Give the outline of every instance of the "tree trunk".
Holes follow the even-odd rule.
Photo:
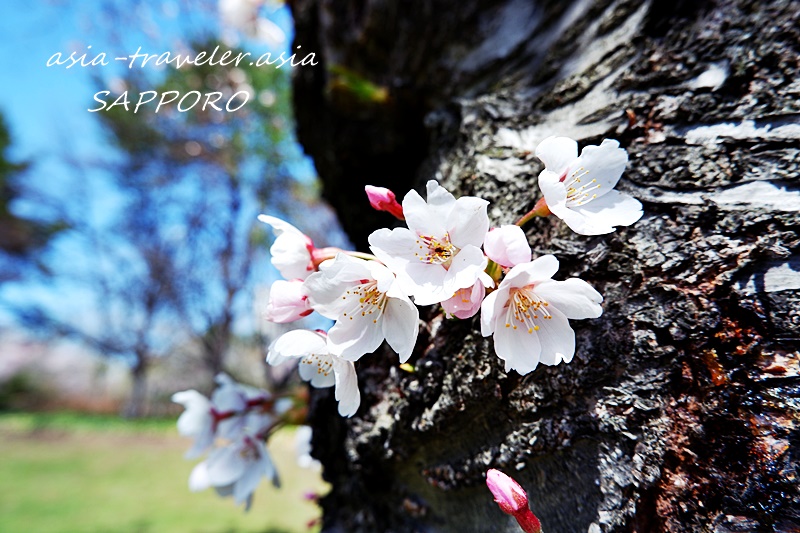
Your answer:
[[[331,393],[316,394],[312,412],[315,452],[333,489],[323,500],[323,532],[519,531],[512,518],[499,512],[483,482],[486,469],[496,467],[515,477],[527,491],[546,532],[800,532],[800,423],[800,191],[800,5],[796,2],[737,0],[709,2],[464,0],[424,2],[294,0],[297,43],[316,53],[322,64],[297,70],[294,92],[300,139],[314,158],[328,196],[361,249],[369,232],[390,221],[368,211],[363,184],[387,185],[400,194],[433,178],[457,195],[474,194],[490,201],[492,224],[510,224],[537,202],[540,164],[530,153],[547,135],[569,135],[584,145],[615,137],[632,158],[619,187],[643,201],[645,216],[635,225],[598,238],[577,235],[552,216],[525,227],[535,255],[554,253],[562,263],[557,280],[579,275],[606,296],[602,318],[574,322],[578,349],[571,364],[540,368],[528,375],[506,374],[488,339],[480,337],[478,320],[444,321],[438,309],[426,310],[411,373],[402,371],[388,349],[362,358],[357,366],[364,402],[352,420],[337,417]],[[388,93],[357,91],[352,79],[365,80]]]
[[[123,415],[127,418],[139,418],[145,415],[147,396],[147,377],[148,359],[146,354],[137,353],[137,361],[131,369],[131,377],[132,383],[131,394],[128,402],[124,409]]]

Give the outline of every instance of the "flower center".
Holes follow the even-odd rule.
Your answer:
[[[348,302],[347,311],[342,314],[351,320],[356,316],[364,317],[375,314],[373,318],[373,323],[377,323],[378,319],[383,312],[387,302],[387,298],[386,294],[378,290],[376,280],[361,280],[361,284],[357,285],[346,291],[342,298]]]
[[[548,303],[542,299],[533,292],[533,286],[531,285],[522,288],[510,289],[509,298],[505,322],[505,327],[516,329],[521,326],[530,334],[540,329],[540,326],[536,324],[536,320],[547,320],[553,318],[547,309]]]
[[[580,167],[567,176],[566,172],[561,178],[561,181],[565,183],[567,194],[566,203],[571,207],[576,207],[586,204],[598,196],[596,195],[591,193],[601,187],[595,178],[585,184],[581,184],[584,177],[589,174],[589,170],[587,170],[583,167]]]
[[[419,247],[420,251],[414,254],[422,263],[441,265],[448,268],[452,259],[459,250],[450,241],[448,233],[445,236],[441,239],[431,236],[419,235],[416,242]]]
[[[247,435],[244,439],[244,446],[240,450],[239,455],[247,461],[256,461],[260,459],[260,455],[259,451],[252,438]]]
[[[301,360],[301,364],[316,365],[317,367],[317,374],[321,374],[327,377],[332,370],[333,365],[331,357],[327,355],[313,354],[313,353],[306,356]]]

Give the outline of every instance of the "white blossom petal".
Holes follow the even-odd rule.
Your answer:
[[[642,204],[636,199],[629,195],[616,190],[612,190],[584,205],[573,209],[590,220],[593,224],[606,227],[627,226],[631,225],[638,221],[643,215]]]
[[[580,183],[593,183],[599,187],[593,192],[598,198],[612,190],[617,184],[628,162],[628,156],[626,151],[620,147],[616,140],[604,139],[600,146],[590,145],[583,149],[579,158],[570,165],[570,171],[565,180],[568,184],[572,173],[581,174],[588,171]]]
[[[334,259],[330,259],[325,261],[319,266],[319,270],[329,277],[344,283],[359,280],[369,275],[368,261],[358,258],[353,257],[345,253],[338,253]]]
[[[188,390],[173,394],[172,401],[183,405],[185,410],[178,419],[177,426],[179,434],[194,438],[193,446],[184,454],[187,459],[192,459],[200,456],[212,445],[214,440],[213,419],[211,412],[212,404],[205,396],[194,390]]]
[[[537,147],[534,154],[545,164],[546,169],[560,176],[566,171],[568,167],[578,156],[578,146],[575,140],[565,137],[558,137],[552,136],[543,140]]]
[[[393,292],[393,295],[405,298],[406,294],[392,291],[392,289],[394,286],[396,291],[396,276],[389,268],[377,261],[365,261],[364,263],[368,270],[369,274],[368,279],[374,279],[377,284],[376,289],[382,293]]]
[[[204,461],[199,463],[193,468],[188,480],[189,490],[193,492],[197,492],[208,489],[211,485],[208,473],[207,463]]]
[[[302,358],[298,366],[298,371],[302,379],[310,383],[310,385],[316,388],[327,388],[335,385],[335,377],[333,371],[333,357],[329,354],[326,348],[323,354],[314,354]]]
[[[493,336],[495,351],[499,358],[506,362],[506,368],[516,370],[519,374],[524,375],[534,370],[538,364],[540,358],[541,346],[538,335],[529,333],[521,328],[506,327],[501,316],[496,318],[497,322]]]
[[[416,235],[406,228],[396,228],[392,230],[384,228],[374,231],[368,238],[372,253],[396,275],[397,281],[404,289],[407,294],[412,295],[417,286],[407,272],[410,264],[420,264],[418,256],[413,255],[419,252]]]
[[[231,484],[238,480],[244,473],[247,468],[247,463],[241,453],[240,447],[234,443],[224,447],[213,450],[206,461],[208,477],[209,481],[212,486],[223,486]]]
[[[446,226],[452,244],[462,249],[469,245],[481,247],[490,225],[487,212],[488,201],[475,197],[465,196],[457,199],[447,219]]]
[[[398,275],[398,281],[406,292],[413,297],[416,304],[422,306],[435,304],[450,296],[452,293],[448,294],[444,288],[445,281],[448,271],[436,265],[430,265],[422,263],[413,263],[408,265],[405,271],[405,275]]]
[[[328,347],[331,353],[351,361],[357,360],[365,354],[372,353],[379,348],[384,339],[382,324],[375,324],[375,320],[382,322],[382,318],[375,318],[371,315],[355,312],[337,321],[328,332]]]
[[[517,265],[508,272],[500,285],[500,288],[521,287],[535,283],[550,280],[554,274],[558,271],[559,263],[555,256],[549,254],[540,257],[528,263]]]
[[[602,315],[602,308],[600,304],[603,300],[603,296],[586,282],[578,278],[571,278],[564,281],[545,281],[535,286],[535,293],[563,313],[568,319],[577,319],[596,318]]]
[[[271,226],[277,236],[270,249],[271,261],[285,279],[305,279],[313,271],[313,267],[310,249],[314,248],[310,238],[305,235],[292,225],[278,218],[262,214],[258,216],[258,220]]]
[[[575,339],[574,332],[570,326],[566,317],[556,307],[552,305],[548,307],[551,318],[537,321],[539,329],[532,334],[537,335],[541,346],[540,362],[546,365],[552,366],[557,364],[562,361],[569,362],[572,360],[575,349]]]
[[[438,303],[450,297],[458,289],[470,287],[476,282],[484,271],[488,263],[488,259],[479,248],[471,245],[466,245],[453,259],[449,269],[447,271],[442,286],[444,293],[443,297],[434,303]]]
[[[409,358],[416,343],[419,329],[419,312],[417,308],[411,301],[404,297],[393,297],[388,301],[384,312],[383,333],[387,342],[399,356],[401,363],[405,363]]]
[[[444,221],[448,219],[450,213],[454,208],[456,204],[456,199],[452,194],[434,180],[429,180],[426,184],[426,201],[429,207],[430,214],[439,220]],[[427,220],[426,225],[431,223]]]
[[[173,402],[183,405],[185,410],[178,419],[177,424],[178,433],[185,436],[192,436],[196,435],[198,431],[203,429],[210,417],[211,403],[206,397],[195,390],[188,390],[174,393],[171,398]]]
[[[240,505],[244,503],[248,509],[250,504],[248,503],[261,480],[263,473],[264,472],[259,469],[252,467],[245,471],[241,478],[237,482],[233,484],[232,491],[232,495],[236,504]]]
[[[327,349],[326,340],[324,336],[316,332],[308,330],[293,330],[283,334],[270,344],[266,360],[269,365],[277,365],[293,358],[304,357],[316,353],[324,353]]]
[[[437,195],[433,198],[438,202],[435,206],[424,200],[417,192],[412,190],[404,197],[402,205],[406,223],[409,229],[417,235],[424,234],[439,236],[445,235],[446,231],[445,222],[455,200],[451,194],[449,199],[446,195]],[[446,190],[444,192],[448,194]]]
[[[390,230],[386,228],[382,228],[371,233],[368,239],[371,251],[383,261],[385,257],[402,259],[408,262],[415,259],[414,252],[419,249],[416,243],[417,237],[412,231],[406,228],[397,228]]]
[[[357,411],[361,401],[356,372],[352,362],[343,360],[338,358],[334,358],[334,371],[336,379],[335,398],[338,402],[338,411],[341,416],[350,417],[354,415]]]
[[[553,213],[564,221],[573,232],[583,235],[601,235],[610,233],[615,231],[615,228],[602,218],[596,218],[588,216],[577,209],[572,209],[564,207],[556,210],[550,209]]]
[[[281,486],[278,472],[271,457],[266,448],[265,444],[260,441],[256,441],[259,448],[259,453],[263,475],[269,480],[274,487],[278,488]]]
[[[248,438],[246,443],[241,446],[240,450],[240,454],[249,456],[248,467],[239,479],[234,483],[233,488],[232,495],[236,504],[247,503],[253,493],[264,476],[275,479],[274,467],[263,443],[259,440]]]
[[[231,411],[241,411],[245,409],[247,400],[247,396],[245,390],[237,383],[232,381],[230,382],[222,382],[218,388],[212,393],[212,403],[217,410],[222,412]]]
[[[481,305],[481,334],[485,337],[490,335],[494,332],[496,319],[502,311],[503,307],[508,299],[508,290],[501,288],[485,297]]]
[[[312,307],[319,313],[328,318],[336,319],[352,304],[341,298],[349,287],[359,283],[363,279],[371,278],[371,272],[365,265],[366,261],[340,253],[334,260],[325,261],[320,266],[320,271],[311,275],[305,282],[305,288]]]

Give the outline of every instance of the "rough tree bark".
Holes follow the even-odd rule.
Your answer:
[[[646,531],[695,532],[800,532],[800,483],[798,479],[800,399],[800,123],[800,3],[745,0],[651,2],[638,0],[393,2],[389,0],[294,0],[298,43],[317,53],[322,65],[299,70],[294,83],[300,140],[314,158],[328,196],[354,240],[363,247],[367,233],[387,222],[364,209],[363,183],[386,185],[400,193],[433,177],[454,192],[487,198],[493,224],[510,223],[535,204],[540,163],[529,152],[551,133],[571,136],[584,145],[616,137],[632,156],[620,187],[643,201],[646,216],[636,225],[607,236],[577,236],[556,219],[538,219],[526,229],[536,255],[553,252],[561,261],[560,280],[577,274],[605,294],[603,317],[575,322],[578,349],[571,364],[540,368],[525,377],[506,373],[475,321],[445,321],[436,309],[425,311],[412,374],[399,370],[390,350],[363,357],[357,366],[364,404],[349,421],[336,417],[332,395],[318,394],[313,405],[314,450],[333,489],[322,501],[325,532],[430,531],[517,531],[517,525],[495,507],[482,479],[489,466],[512,474],[526,489],[547,533]],[[389,99],[358,99],[336,75],[342,68],[388,91]]]

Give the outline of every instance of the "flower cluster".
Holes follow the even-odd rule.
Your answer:
[[[208,452],[207,458],[195,466],[189,478],[189,488],[193,491],[201,491],[213,486],[220,496],[232,496],[236,504],[245,504],[245,508],[249,509],[255,489],[264,476],[277,487],[279,483],[277,472],[265,446],[265,442],[270,433],[279,425],[292,406],[292,400],[285,398],[274,398],[265,391],[240,384],[225,374],[220,374],[216,377],[217,387],[210,399],[194,390],[179,391],[172,396],[173,401],[184,406],[185,410],[177,420],[179,434],[195,439],[186,455],[187,459],[195,459]]]
[[[399,204],[393,191],[367,185],[366,192],[371,205],[403,221],[405,226],[375,230],[368,238],[371,253],[316,247],[311,239],[292,225],[274,216],[260,215],[259,220],[271,227],[276,236],[270,250],[272,263],[284,278],[272,284],[264,318],[275,323],[290,323],[315,312],[333,321],[328,331],[293,329],[270,343],[266,360],[271,366],[294,362],[302,379],[317,388],[333,387],[340,415],[350,417],[357,413],[361,400],[355,362],[387,343],[405,365],[414,351],[419,328],[419,306],[440,305],[447,318],[468,319],[480,313],[480,334],[493,337],[495,354],[505,363],[505,370],[527,375],[539,365],[570,363],[575,352],[575,336],[568,320],[595,318],[602,314],[602,296],[582,279],[554,280],[560,264],[554,255],[534,256],[521,226],[535,216],[556,215],[578,234],[599,235],[636,222],[643,215],[640,202],[614,189],[627,163],[627,154],[616,141],[606,140],[599,146],[586,146],[579,156],[576,142],[563,136],[543,140],[535,152],[545,166],[538,179],[543,198],[515,224],[492,228],[487,213],[488,201],[472,196],[455,197],[435,181],[427,182],[425,198],[412,189]],[[263,444],[272,429],[287,418],[287,408],[265,392],[238,385],[225,375],[210,401],[195,391],[178,392],[172,399],[187,408],[177,423],[182,434],[195,438],[189,457],[196,457],[210,449],[209,457],[194,469],[189,484],[194,491],[214,486],[217,491],[249,506],[254,488],[263,476],[277,483],[277,474]],[[525,494],[492,470],[486,478],[502,509],[515,515],[526,530],[537,531],[518,493]]]
[[[535,151],[545,166],[538,179],[544,198],[516,224],[491,229],[485,200],[471,196],[455,197],[435,181],[427,182],[425,199],[413,189],[398,203],[392,190],[369,186],[365,189],[371,205],[405,222],[404,227],[378,229],[368,237],[371,254],[329,248],[315,249],[312,240],[288,223],[264,214],[258,219],[272,227],[277,236],[271,249],[273,264],[286,279],[273,284],[265,318],[285,324],[314,312],[335,321],[329,332],[298,330],[284,334],[270,345],[266,362],[277,365],[290,359],[299,361],[300,376],[314,387],[334,387],[340,414],[351,417],[358,409],[360,396],[354,363],[366,354],[372,353],[385,341],[398,355],[401,364],[409,360],[418,334],[418,306],[440,305],[447,317],[466,319],[480,313],[481,335],[493,337],[496,355],[505,362],[505,370],[526,374],[539,366],[571,362],[575,351],[575,336],[568,320],[600,317],[602,296],[582,279],[553,280],[560,264],[552,254],[534,258],[521,225],[534,216],[554,214],[579,234],[593,235],[611,232],[618,226],[631,225],[643,215],[640,202],[614,189],[627,163],[627,154],[616,141],[606,140],[599,146],[588,146],[578,155],[576,141],[563,137],[553,137],[544,140]]]

